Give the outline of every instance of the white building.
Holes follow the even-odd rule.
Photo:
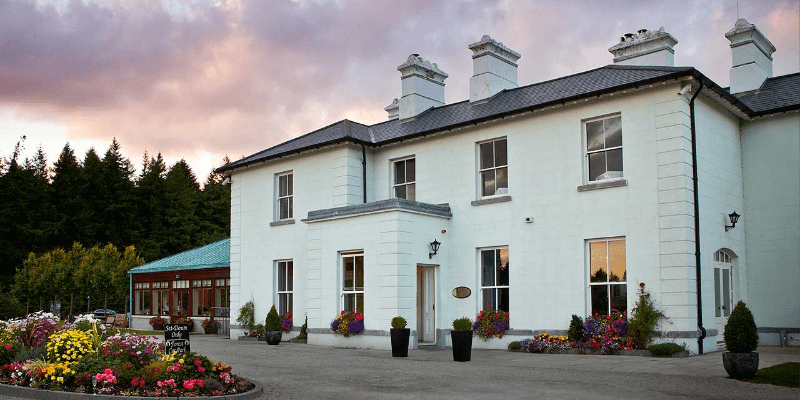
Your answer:
[[[263,319],[272,304],[293,312],[297,326],[307,314],[311,343],[351,347],[389,348],[390,318],[399,315],[409,320],[413,344],[448,345],[452,319],[471,317],[488,305],[510,311],[512,331],[504,338],[473,345],[498,348],[541,331],[566,332],[571,316],[632,310],[641,283],[670,317],[660,328],[667,339],[683,343],[693,352],[716,351],[728,313],[740,298],[751,306],[765,343],[777,344],[780,330],[798,332],[800,312],[800,74],[772,77],[772,44],[752,25],[741,19],[727,35],[732,51],[731,88],[722,88],[693,67],[673,67],[675,38],[662,30],[625,35],[611,50],[615,64],[549,81],[518,87],[516,69],[520,55],[488,36],[470,45],[474,67],[469,100],[445,104],[445,71],[415,54],[400,66],[403,97],[386,107],[390,120],[370,126],[344,120],[246,157],[219,169],[231,178],[231,306],[234,322],[239,306],[254,299],[257,319]],[[344,339],[331,334],[329,323],[342,310],[354,308],[365,313],[365,334]],[[467,287],[472,294],[464,299],[453,296],[455,287]],[[743,216],[733,229],[726,228],[734,211]],[[442,243],[436,254],[430,254],[433,240]],[[231,337],[242,334],[232,325]]]

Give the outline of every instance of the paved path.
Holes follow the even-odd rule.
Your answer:
[[[473,350],[471,363],[452,362],[452,353],[448,350],[411,350],[408,358],[392,358],[389,351],[330,348],[301,344],[283,343],[278,346],[269,346],[262,342],[244,342],[201,336],[192,336],[192,349],[233,366],[234,372],[263,383],[265,387],[264,399],[482,399],[486,398],[601,399],[800,399],[800,390],[739,382],[728,378],[722,366],[720,353],[677,359],[613,356],[552,355],[517,353],[495,350]],[[789,361],[800,361],[800,348],[783,349],[774,347],[759,348],[761,368]]]

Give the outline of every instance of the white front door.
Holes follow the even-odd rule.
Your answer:
[[[721,250],[714,253],[714,285],[715,307],[715,316],[718,329],[722,332],[732,310],[734,298],[733,272],[734,270],[731,257],[725,252]]]
[[[417,272],[417,330],[419,338],[418,342],[433,342],[436,340],[435,335],[435,266],[418,265]]]

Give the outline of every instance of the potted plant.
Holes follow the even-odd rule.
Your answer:
[[[453,321],[453,330],[451,330],[451,335],[453,355],[454,361],[461,362],[469,362],[471,358],[472,334],[472,323],[468,317],[463,317]]]
[[[392,357],[408,357],[408,352],[410,333],[410,329],[406,328],[407,320],[400,316],[396,316],[391,321],[391,327],[390,331],[392,352]]]
[[[510,329],[509,320],[509,313],[501,310],[495,312],[489,304],[487,310],[482,310],[477,316],[472,328],[475,333],[483,340],[487,340],[493,337],[497,337],[502,338],[507,330]]]
[[[341,311],[339,315],[331,322],[331,329],[336,335],[340,335],[346,337],[353,335],[362,333],[364,330],[364,318],[363,314],[352,311],[344,312],[346,311]]]
[[[265,329],[265,335],[267,344],[272,345],[277,345],[280,343],[282,335],[281,326],[281,319],[276,310],[275,306],[273,305],[270,310],[266,318],[264,327]]]
[[[204,330],[205,334],[216,334],[219,324],[219,322],[215,320],[213,316],[209,316],[211,317],[205,319],[201,324]]]
[[[724,329],[723,336],[728,351],[722,354],[724,368],[731,378],[738,379],[748,379],[753,377],[758,369],[759,357],[758,353],[754,351],[757,347],[759,339],[757,332],[757,328],[752,314],[744,302],[739,301],[734,308]]]
[[[254,305],[254,301],[250,300],[242,306],[239,310],[239,316],[237,317],[237,321],[246,331],[246,336],[254,336],[253,333],[256,327],[254,315],[255,315]]]
[[[173,323],[177,324],[188,325],[190,331],[192,330],[194,323],[192,319],[188,317],[179,317],[173,319]]]
[[[149,319],[150,326],[151,325],[153,329],[154,330],[158,331],[164,329],[164,325],[168,322],[163,318],[159,316],[155,316]]]
[[[285,315],[280,316],[281,322],[281,331],[289,333],[291,330],[293,326],[293,319],[290,312],[287,311]]]

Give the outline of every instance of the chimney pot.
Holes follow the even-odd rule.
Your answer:
[[[613,62],[616,64],[625,65],[666,66],[674,66],[674,45],[679,42],[673,36],[666,32],[662,28],[655,32],[644,29],[638,30],[638,34],[626,33],[623,37],[624,40],[608,49],[614,56]]]
[[[444,93],[445,79],[449,76],[444,71],[440,70],[436,64],[421,58],[417,53],[409,55],[406,62],[396,68],[401,72],[402,96],[399,102],[398,118],[403,119],[411,118],[432,107],[437,107],[445,104]],[[390,105],[386,110],[392,119],[393,112],[389,109]]]
[[[734,28],[725,34],[726,38],[731,42],[730,46],[732,51],[732,67],[730,73],[730,93],[738,93],[758,89],[766,79],[773,76],[773,62],[772,55],[776,50],[775,46],[771,43],[755,25],[749,23],[745,18],[736,21]]]
[[[467,45],[473,53],[473,75],[470,79],[470,102],[480,101],[491,97],[503,90],[517,88],[517,62],[522,55],[510,49],[488,35],[483,35],[480,41]]]

